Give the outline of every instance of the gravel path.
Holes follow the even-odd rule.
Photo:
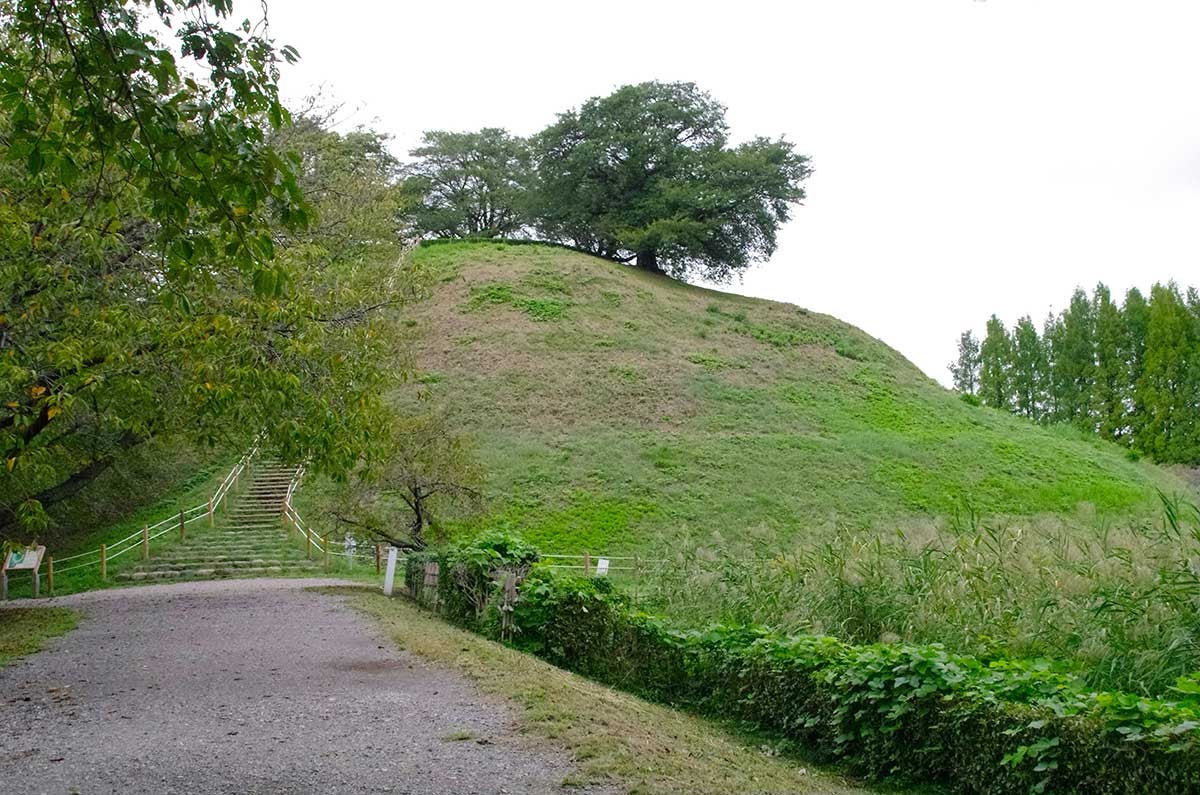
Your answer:
[[[86,616],[78,629],[52,642],[46,650],[0,669],[0,790],[15,792],[79,793],[140,792],[165,793],[562,793],[562,781],[572,773],[571,759],[518,733],[510,707],[480,695],[462,676],[391,648],[365,619],[342,605],[339,597],[302,591],[317,580],[231,580],[113,590],[56,599],[53,603],[80,608]]]

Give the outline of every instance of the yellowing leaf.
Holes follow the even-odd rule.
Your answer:
[[[57,406],[52,406],[47,411],[47,415],[48,419],[52,419],[61,413],[61,408]]]
[[[12,471],[15,465],[16,457],[9,457],[6,462],[6,469],[10,472]]]
[[[46,387],[38,385],[31,388],[31,393],[34,398],[38,397],[45,393]]]
[[[18,403],[14,401],[11,401],[6,404],[7,408],[15,409],[19,407]]]

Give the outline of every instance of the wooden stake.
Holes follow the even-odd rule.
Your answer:
[[[107,564],[106,545],[101,543],[100,548],[100,571],[102,580],[107,580]]]
[[[147,560],[149,556],[148,543],[148,526],[144,523],[142,531],[142,539],[141,543],[142,549],[142,559]]]
[[[54,590],[54,560],[52,555],[48,555],[48,567],[47,571],[48,581],[48,592],[52,597]]]
[[[185,524],[184,511],[185,510],[181,509],[179,515],[179,523],[180,541],[183,541],[185,538]]]
[[[590,567],[591,561],[589,552],[585,552],[583,558],[584,556],[583,568],[584,576],[588,575],[590,571]]]
[[[213,501],[211,497],[208,500],[208,524],[211,529],[214,525]]]
[[[329,569],[329,534],[327,533],[324,538],[324,558],[323,560],[325,572],[328,573]]]
[[[311,561],[312,558],[312,545],[311,530],[305,532],[306,544],[306,558]]]
[[[381,546],[378,542],[375,545],[374,553],[376,572],[378,576],[381,572]]]

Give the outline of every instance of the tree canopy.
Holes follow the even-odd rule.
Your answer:
[[[784,139],[757,138],[736,146],[729,145],[724,107],[692,83],[649,82],[621,87],[609,96],[594,98],[566,113],[533,140],[536,181],[531,203],[534,223],[542,235],[604,256],[635,262],[640,267],[682,278],[694,275],[722,282],[775,251],[777,230],[805,194],[801,184],[810,174],[809,161]]]
[[[406,168],[403,186],[408,200],[403,215],[417,236],[458,237],[507,237],[526,227],[525,192],[529,179],[529,152],[527,142],[501,129],[486,128],[476,132],[429,131],[424,133],[421,146],[409,152],[416,160]]]
[[[278,65],[297,56],[290,48],[276,49],[263,22],[231,24],[229,0],[125,3],[118,0],[24,0],[0,4],[0,282],[0,528],[16,523],[33,530],[45,522],[44,507],[76,491],[127,449],[153,436],[179,434],[209,442],[243,443],[261,431],[280,454],[332,472],[345,471],[357,459],[378,404],[380,371],[370,347],[377,344],[363,320],[364,299],[381,302],[377,279],[369,292],[316,286],[312,269],[328,266],[313,255],[313,211],[297,179],[301,158],[287,156],[271,145],[272,132],[291,120],[277,93]],[[176,38],[176,52],[153,31],[165,31]]]
[[[1039,421],[1068,423],[1163,462],[1200,463],[1200,294],[1193,288],[1183,291],[1175,284],[1154,284],[1148,301],[1138,289],[1129,290],[1122,305],[1118,305],[1105,285],[1099,283],[1091,296],[1077,288],[1064,312],[1048,317],[1040,340],[1029,317],[1022,317],[1010,333],[994,314],[987,322],[987,334],[979,355],[979,395],[985,405],[1009,409]],[[971,331],[960,337],[960,358],[950,366],[956,387],[965,392],[972,382],[964,367],[974,363]]]

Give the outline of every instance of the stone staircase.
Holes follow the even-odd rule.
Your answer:
[[[174,543],[166,550],[143,561],[130,571],[117,575],[117,581],[140,582],[308,574],[318,574],[321,570],[319,556],[314,549],[312,560],[308,559],[302,536],[289,533],[282,516],[288,488],[297,470],[272,460],[255,461],[239,491],[230,494],[222,508],[214,513],[212,529],[203,519],[187,528],[184,541]]]

